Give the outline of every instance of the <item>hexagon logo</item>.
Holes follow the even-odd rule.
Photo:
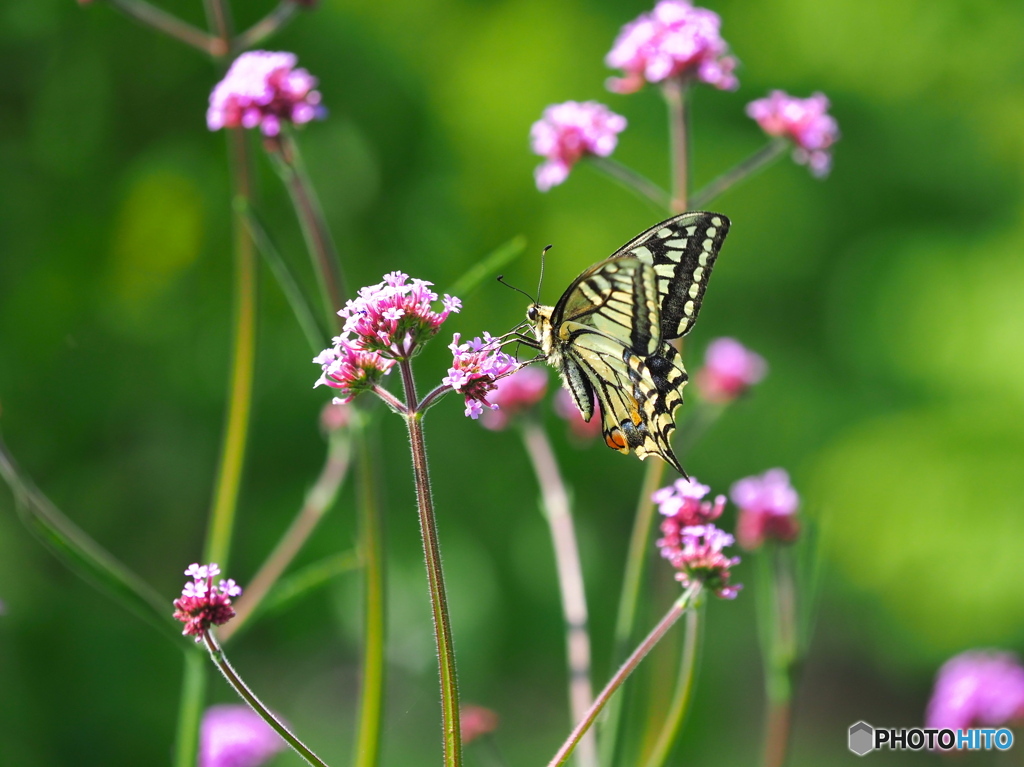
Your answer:
[[[863,756],[870,752],[874,749],[873,742],[873,734],[874,728],[869,724],[863,721],[860,721],[850,726],[848,733],[848,747],[850,751],[859,756]]]

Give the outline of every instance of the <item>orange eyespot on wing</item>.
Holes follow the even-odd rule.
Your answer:
[[[622,431],[617,427],[613,427],[604,432],[604,437],[607,446],[620,452],[627,453],[630,451]]]

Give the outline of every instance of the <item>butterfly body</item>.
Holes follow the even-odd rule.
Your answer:
[[[626,454],[633,449],[641,459],[655,454],[686,476],[672,449],[670,440],[687,375],[670,340],[686,335],[695,323],[710,272],[729,227],[728,218],[716,213],[686,213],[669,219],[646,230],[603,261],[583,272],[569,287],[554,306],[531,305],[526,313],[543,356],[558,371],[586,422],[593,418],[595,399],[600,405],[604,438],[608,446]]]

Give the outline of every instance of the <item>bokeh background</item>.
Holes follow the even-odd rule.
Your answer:
[[[816,633],[797,708],[794,765],[847,761],[846,728],[857,719],[896,727],[920,724],[934,671],[950,654],[979,645],[1024,649],[1024,257],[1024,6],[1014,0],[717,0],[724,35],[742,62],[738,93],[699,89],[694,100],[693,157],[697,187],[760,146],[764,138],[742,108],[772,88],[828,94],[843,132],[831,177],[820,182],[786,159],[715,203],[734,223],[686,357],[692,370],[710,338],[732,334],[769,359],[770,375],[748,400],[733,407],[685,460],[689,471],[722,492],[737,478],[776,466],[787,467],[823,533],[824,578]],[[82,8],[70,0],[6,0],[0,14],[0,341],[0,400],[5,437],[25,468],[67,514],[172,600],[200,552],[225,404],[231,293],[230,218],[224,136],[205,130],[205,101],[219,74],[205,58],[122,17],[101,3]],[[615,157],[667,184],[666,120],[658,92],[610,95],[602,61],[620,26],[650,6],[609,0],[326,0],[267,46],[295,52],[320,82],[330,117],[299,136],[353,285],[372,283],[394,268],[448,286],[485,253],[520,233],[529,245],[506,275],[529,291],[536,282],[539,248],[554,242],[543,295],[549,302],[579,272],[661,215],[584,166],[548,195],[534,189],[528,128],[551,101],[599,99],[630,119]],[[465,418],[454,398],[434,410],[427,422],[464,698],[500,712],[499,744],[511,765],[545,763],[568,730],[559,607],[551,553],[528,464],[515,433],[491,433]],[[165,765],[173,740],[182,652],[66,570],[19,524],[6,488],[0,501],[0,765]],[[310,387],[318,371],[275,283],[262,276],[254,420],[230,575],[244,583],[292,517],[323,456],[316,416],[327,395]],[[358,656],[358,575],[352,574],[247,634],[232,652],[237,666],[328,760],[344,764],[351,749]],[[434,764],[439,751],[436,671],[407,450],[399,418],[385,418],[380,436],[387,503],[390,677],[384,755],[389,765]],[[763,699],[751,595],[712,605],[695,708],[676,755],[682,764],[750,764],[758,755]],[[625,544],[643,465],[599,446],[580,450],[552,415],[548,422],[575,499],[589,590],[598,680],[604,679]],[[523,297],[487,282],[444,331],[504,331],[523,317]],[[293,213],[264,157],[260,157],[260,205],[286,255],[308,282],[311,278]],[[348,487],[301,561],[351,547],[354,535],[352,490]],[[449,357],[441,339],[416,362],[421,381],[439,381]],[[202,25],[198,0],[166,0],[165,8]],[[241,25],[270,10],[270,0],[234,4]],[[215,679],[212,699],[231,701],[231,692]],[[650,619],[667,590],[653,587]],[[875,753],[879,765],[908,758]]]

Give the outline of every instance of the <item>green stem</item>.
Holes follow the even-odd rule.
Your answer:
[[[766,167],[780,156],[791,146],[786,139],[776,138],[746,159],[716,178],[693,195],[691,203],[695,209],[699,210],[739,182],[745,180]]]
[[[385,620],[385,559],[381,526],[382,518],[377,491],[379,478],[373,468],[381,464],[374,457],[366,430],[360,429],[356,436],[359,455],[360,479],[360,496],[359,511],[361,550],[364,566],[363,574],[364,628],[362,683],[359,719],[353,764],[357,767],[374,767],[379,763],[382,719],[384,706],[386,625]]]
[[[167,12],[142,0],[106,0],[110,5],[125,15],[141,24],[173,38],[214,58],[223,56],[229,51],[223,40],[187,23]]]
[[[569,737],[549,763],[547,767],[559,767],[565,763],[580,740],[615,693],[644,658],[665,635],[691,605],[701,590],[700,584],[695,584],[687,589],[676,601],[665,615],[627,659],[600,693],[584,717],[576,726]]]
[[[409,360],[399,360],[408,411],[405,418],[409,435],[413,464],[419,518],[427,571],[439,665],[442,706],[442,720],[445,767],[460,767],[462,759],[458,690],[453,643],[431,491],[422,422],[423,413],[419,409],[414,380]]]
[[[281,722],[260,700],[245,683],[232,666],[214,637],[208,630],[200,636],[211,658],[226,680],[245,702],[293,748],[306,762],[315,767],[328,767],[325,763]]]
[[[591,682],[591,647],[584,582],[578,545],[567,491],[554,452],[542,427],[534,420],[525,420],[521,434],[542,491],[544,516],[548,524],[554,550],[566,630],[566,640],[570,711],[572,723],[581,720],[594,700]],[[577,755],[580,767],[594,767],[598,764],[596,740],[592,732],[585,735],[579,745]]]
[[[299,4],[290,0],[282,0],[275,9],[262,19],[246,30],[238,34],[232,42],[231,48],[233,53],[237,53],[257,47],[267,39],[279,31],[295,16],[299,9]]]
[[[668,712],[651,754],[645,767],[662,767],[666,762],[677,739],[691,702],[696,676],[697,659],[702,639],[703,630],[702,611],[701,606],[697,606],[687,613],[686,632],[675,690]]]
[[[605,174],[627,189],[653,204],[660,209],[671,208],[671,200],[669,194],[652,181],[628,167],[610,158],[593,155],[588,157],[590,165]]]
[[[191,649],[186,654],[174,749],[173,767],[195,767],[198,750],[198,740],[203,711],[203,705],[208,676],[206,663],[201,652]]]
[[[674,77],[666,81],[663,86],[663,92],[668,106],[671,153],[671,172],[672,184],[671,213],[681,213],[687,211],[688,201],[688,184],[689,168],[688,145],[688,115],[687,111],[688,81],[680,77]]]
[[[758,555],[763,559],[760,571],[760,589],[770,589],[771,610],[763,610],[760,616],[765,615],[770,623],[764,650],[766,681],[766,720],[763,759],[763,767],[782,767],[787,759],[791,726],[792,703],[799,658],[796,594],[791,547],[769,541]]]

